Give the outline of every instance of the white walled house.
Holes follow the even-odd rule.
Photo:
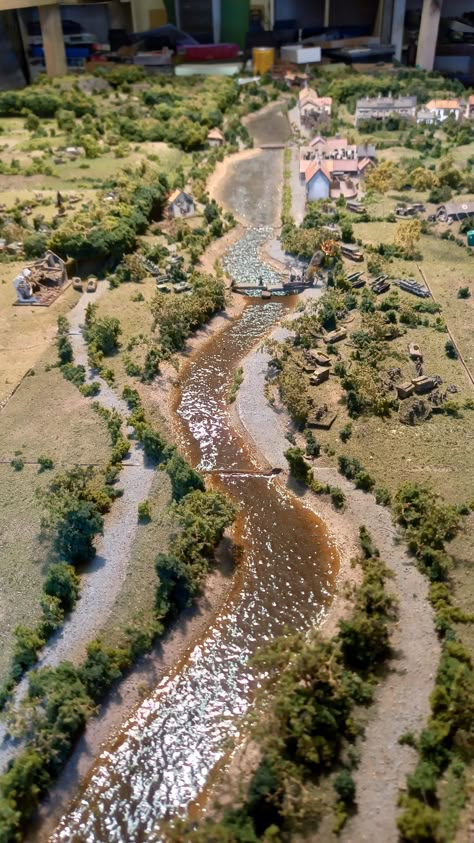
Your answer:
[[[462,117],[464,109],[460,101],[456,99],[450,100],[430,100],[424,107],[422,111],[432,113],[434,122],[443,122],[450,117],[454,117],[456,121]],[[418,118],[420,111],[417,116],[417,122],[419,122]]]
[[[396,98],[390,97],[379,97],[359,99],[356,104],[356,117],[355,121],[356,127],[361,120],[385,120],[391,115],[395,114],[403,118],[408,119],[415,118],[416,112],[417,100],[417,96],[403,96]]]
[[[326,115],[330,116],[332,108],[332,97],[319,97],[317,92],[307,87],[303,87],[299,93],[299,110],[301,118],[307,117],[313,114],[318,115],[326,114]]]
[[[418,110],[416,118],[417,124],[423,124],[430,125],[436,122],[436,115],[432,111],[425,108],[421,108],[423,109]]]
[[[208,145],[211,147],[221,147],[225,142],[224,136],[220,130],[216,127],[211,129],[208,133],[207,137]]]
[[[188,217],[194,215],[195,211],[195,207],[193,197],[189,194],[182,190],[177,189],[168,197],[167,210],[168,216],[171,218]]]

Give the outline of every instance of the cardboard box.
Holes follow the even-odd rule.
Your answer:
[[[315,63],[321,61],[321,48],[317,46],[310,46],[306,47],[299,44],[292,45],[285,45],[281,47],[281,57],[284,61],[288,61],[297,64]]]

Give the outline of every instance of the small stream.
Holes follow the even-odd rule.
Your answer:
[[[322,619],[331,601],[338,561],[323,524],[275,478],[244,473],[262,467],[233,422],[226,399],[235,369],[246,354],[258,344],[294,304],[289,299],[250,302],[239,317],[209,340],[182,369],[176,404],[177,432],[181,447],[193,464],[213,473],[208,480],[239,505],[240,510],[233,533],[236,567],[230,596],[215,621],[175,671],[168,674],[125,723],[113,743],[102,752],[68,814],[64,816],[51,840],[96,843],[137,843],[160,840],[159,820],[186,810],[197,799],[227,750],[231,739],[238,739],[242,716],[248,711],[260,679],[248,661],[255,651],[289,627],[303,631]],[[281,166],[274,153],[261,154],[272,166]],[[260,208],[257,224],[270,223]],[[218,474],[220,469],[240,474]],[[249,159],[247,163],[255,169],[255,159]],[[253,185],[248,173],[245,184]],[[255,192],[246,201],[256,201]]]

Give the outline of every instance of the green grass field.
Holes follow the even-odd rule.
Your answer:
[[[55,362],[55,352],[49,348],[35,365],[35,374],[26,378],[0,414],[0,567],[2,582],[0,594],[0,682],[4,677],[12,652],[12,633],[17,624],[33,625],[39,617],[41,588],[49,561],[53,558],[50,542],[41,540],[40,527],[42,508],[36,496],[36,489],[45,487],[57,471],[78,463],[95,464],[104,467],[110,455],[110,439],[104,424],[91,407],[90,401],[82,397],[77,388],[63,378],[58,369],[45,370],[46,364]],[[39,455],[51,457],[56,465],[54,471],[38,472],[38,465],[29,465],[29,461],[36,462]],[[26,462],[22,471],[16,471],[9,463],[17,455]]]

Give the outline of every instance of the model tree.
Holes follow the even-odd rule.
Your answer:
[[[395,237],[395,245],[399,247],[408,257],[413,257],[416,252],[416,247],[420,239],[421,233],[421,222],[415,218],[410,220],[402,221],[397,226]]]

